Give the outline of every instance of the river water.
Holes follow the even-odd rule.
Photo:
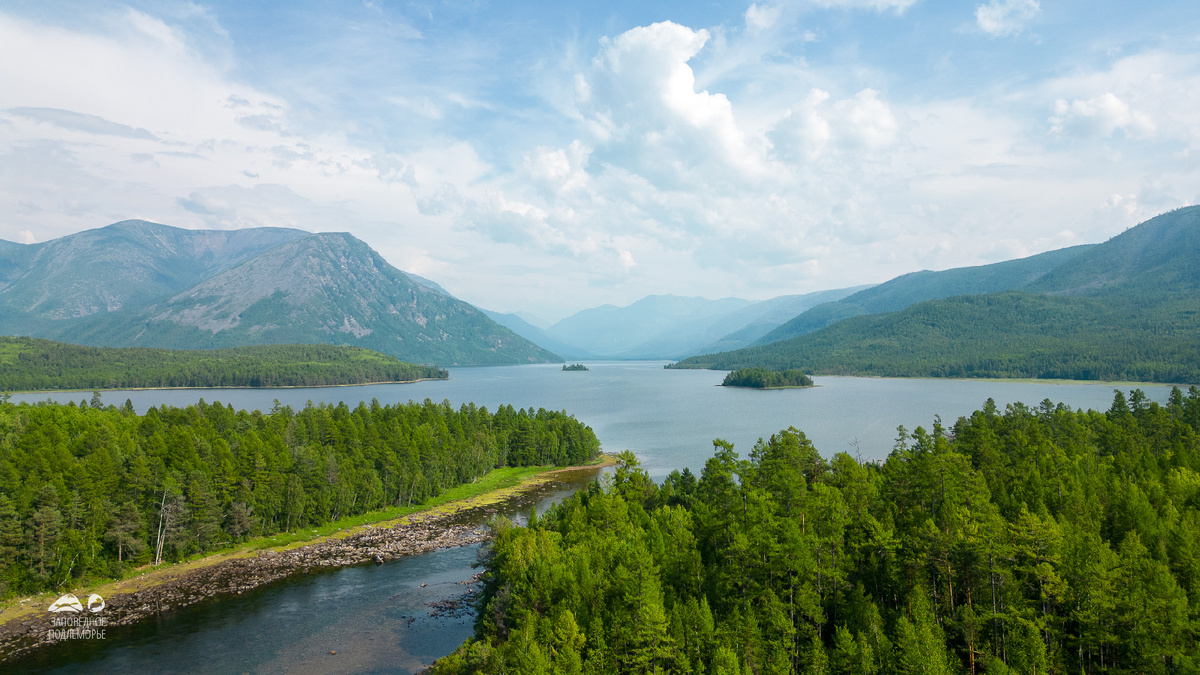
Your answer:
[[[813,388],[766,391],[720,388],[723,372],[662,369],[663,362],[604,362],[591,364],[588,372],[563,372],[556,366],[454,368],[450,380],[408,384],[299,389],[153,390],[103,393],[104,403],[121,404],[128,398],[140,413],[153,405],[185,406],[201,399],[229,403],[238,408],[269,410],[275,401],[298,408],[312,401],[356,405],[376,398],[384,404],[429,398],[458,405],[470,401],[493,410],[500,404],[565,410],[593,428],[606,451],[633,450],[654,478],[686,466],[698,473],[711,453],[713,438],[729,440],[744,455],[757,439],[791,426],[803,430],[825,456],[844,451],[865,460],[884,459],[892,449],[898,425],[931,427],[936,414],[947,424],[981,407],[990,396],[1000,408],[1017,401],[1034,407],[1045,399],[1079,408],[1108,409],[1115,385],[1046,382],[822,377]],[[110,630],[102,640],[68,642],[15,665],[22,671],[66,673],[102,672],[289,673],[373,672],[405,674],[417,672],[471,635],[471,617],[436,615],[428,604],[462,595],[478,546],[442,550],[377,566],[360,566],[288,579],[237,597],[202,602],[136,626]],[[89,399],[90,392],[14,395],[13,401]],[[541,510],[579,486],[568,485],[535,496]],[[1170,386],[1141,385],[1151,401],[1165,402]],[[530,504],[513,505],[513,514],[526,512]]]

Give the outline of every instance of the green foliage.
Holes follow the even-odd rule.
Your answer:
[[[570,365],[564,365],[562,368],[563,371],[588,371],[588,368],[582,364],[572,364]]]
[[[803,368],[810,373],[896,377],[1058,378],[1063,379],[1161,382],[1200,382],[1200,297],[1185,294],[1167,300],[1145,301],[1005,293],[991,295],[965,296],[921,303],[895,313],[855,317],[810,334],[763,346],[682,360],[673,367],[725,369],[750,368],[780,369]]]
[[[501,406],[494,414],[470,404],[457,409],[427,400],[421,404],[310,405],[298,411],[278,406],[269,413],[238,411],[221,404],[151,408],[143,417],[112,406],[0,403],[0,597],[57,588],[73,578],[118,575],[133,565],[185,557],[256,537],[309,528],[388,507],[417,505],[463,483],[470,483],[497,467],[580,464],[594,457],[600,446],[591,430],[565,413]]]
[[[788,388],[813,386],[812,379],[799,370],[771,371],[759,368],[745,368],[730,372],[724,379],[723,386],[745,387],[752,388]]]
[[[176,351],[147,348],[115,348],[87,347],[34,338],[0,337],[0,391],[26,391],[176,387],[251,387],[318,386],[383,382],[404,382],[425,379],[446,379],[448,372],[434,366],[412,364],[362,348],[327,345],[272,345],[205,351]]]
[[[999,412],[993,402],[947,429],[936,421],[932,431],[902,429],[887,462],[860,464],[843,453],[826,462],[799,431],[791,428],[757,444],[745,460],[719,439],[699,479],[676,471],[659,486],[650,481],[630,453],[622,455],[616,472],[542,515],[534,529],[497,523],[495,540],[487,550],[475,639],[433,667],[441,675],[473,672],[938,674],[967,673],[1196,673],[1200,627],[1200,389],[1174,392],[1167,406],[1148,403],[1140,390],[1116,396],[1110,412],[1077,411],[1045,401],[1036,410],[1016,403]]]

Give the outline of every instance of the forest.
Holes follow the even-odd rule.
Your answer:
[[[313,344],[250,346],[215,350],[172,350],[149,348],[121,348],[89,347],[27,337],[0,337],[0,392],[185,387],[246,387],[319,386],[414,381],[422,379],[446,379],[449,372],[435,366],[407,363],[390,356],[358,347]]]
[[[1200,382],[1200,299],[1195,292],[1098,298],[1051,296],[1012,292],[956,297],[919,303],[900,311],[847,318],[815,332],[777,342],[724,353],[690,357],[670,366],[674,368],[707,368],[725,370],[752,367],[770,369],[800,368],[811,374],[892,377],[1021,378],[1092,380],[1188,384]]]
[[[621,453],[615,473],[520,527],[501,520],[482,560],[485,570],[474,639],[434,665],[434,673],[601,673],[812,674],[1200,673],[1200,391],[1193,387],[1185,394],[1176,387],[1165,405],[1149,402],[1142,391],[1117,392],[1108,412],[1084,411],[1046,401],[1035,407],[1012,403],[1000,411],[992,401],[948,427],[935,417],[931,428],[900,429],[887,461],[863,463],[843,452],[825,460],[799,430],[788,429],[758,442],[745,458],[720,439],[698,477],[686,469],[674,472],[660,485],[650,480],[631,453]]]
[[[0,598],[53,589],[80,577],[121,576],[133,566],[176,559],[257,537],[322,524],[398,504],[415,504],[502,466],[564,465],[584,463],[600,451],[592,430],[564,412],[501,407],[494,413],[470,403],[453,410],[449,403],[366,404],[308,405],[300,410],[278,405],[267,413],[202,402],[185,408],[153,407],[138,416],[128,401],[121,407],[105,405],[97,392],[82,404],[15,404],[0,399]]]
[[[813,380],[800,370],[791,370],[773,371],[760,368],[743,368],[728,373],[722,382],[723,386],[755,388],[788,388],[813,386]]]

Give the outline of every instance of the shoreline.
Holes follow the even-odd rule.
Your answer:
[[[1200,387],[1200,382],[1194,383],[1152,382],[1096,380],[1039,378],[1000,378],[966,377],[910,376],[899,376],[807,373],[812,378],[842,378],[908,380],[928,380],[951,381],[1041,384],[1068,385],[1101,385],[1131,387],[1177,387],[1185,391],[1192,386]],[[708,370],[716,372],[732,372],[733,369],[693,367],[669,368],[663,370],[677,370],[681,371]]]
[[[43,609],[61,593],[71,593],[83,599],[91,592],[104,596],[103,615],[66,614],[67,619],[104,619],[103,628],[131,625],[163,612],[185,607],[207,599],[235,595],[295,575],[368,563],[380,564],[403,557],[482,542],[490,536],[483,524],[468,525],[461,522],[465,518],[495,515],[500,506],[537,489],[558,482],[556,477],[567,473],[598,472],[616,463],[614,456],[602,453],[597,463],[544,470],[512,486],[497,488],[474,496],[444,503],[404,516],[351,527],[306,541],[256,549],[246,545],[195,560],[150,569],[142,574],[97,585],[13,600],[1,613],[11,615],[0,624],[0,664],[11,662],[46,646],[63,642],[49,637],[57,615]]]
[[[19,390],[4,391],[5,394],[48,394],[76,392],[77,393],[125,391],[166,391],[189,390],[226,390],[230,389],[243,390],[260,390],[325,388],[395,384],[411,384],[430,381],[447,381],[452,378],[421,378],[413,380],[352,383],[313,385],[282,385],[262,387],[257,387],[244,385],[236,386],[201,386],[191,387],[187,386],[171,387],[130,387],[83,389]]]

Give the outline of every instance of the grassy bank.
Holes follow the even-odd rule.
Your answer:
[[[284,551],[335,539],[345,538],[372,527],[390,528],[436,517],[498,504],[554,480],[558,474],[607,466],[613,463],[611,456],[604,455],[589,465],[563,468],[547,467],[506,467],[493,470],[473,483],[456,486],[420,505],[398,506],[342,519],[324,526],[251,539],[218,551],[190,557],[173,564],[137,568],[121,579],[80,579],[73,588],[62,588],[50,593],[11,599],[0,610],[0,625],[21,617],[44,612],[61,594],[70,593],[82,598],[93,592],[108,598],[152,587],[184,576],[192,572],[233,559],[256,556],[265,551]]]

